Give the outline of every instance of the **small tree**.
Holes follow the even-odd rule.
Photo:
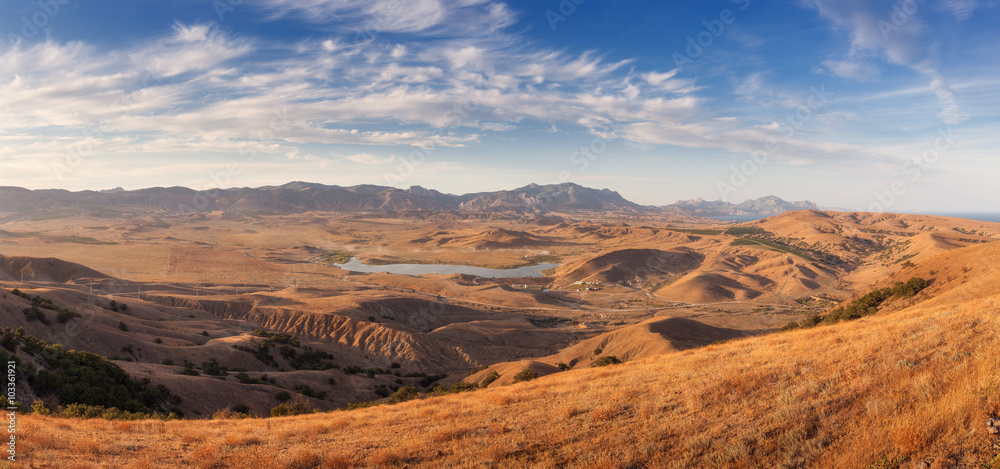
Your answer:
[[[490,372],[479,384],[480,388],[486,388],[501,376],[495,371]]]
[[[524,369],[514,375],[513,382],[516,383],[529,381],[537,378],[538,374],[534,371],[530,369]]]

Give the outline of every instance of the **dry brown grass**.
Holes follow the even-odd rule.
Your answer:
[[[71,444],[48,443],[42,430],[33,445],[48,446],[38,462],[61,468],[73,463],[93,463],[111,467],[250,467],[296,467],[674,467],[784,467],[851,468],[895,460],[926,461],[934,467],[980,467],[997,455],[983,427],[986,417],[1000,413],[1000,294],[995,292],[1000,250],[986,246],[969,256],[977,274],[912,307],[837,325],[751,338],[599,369],[574,370],[515,385],[355,411],[262,420],[181,421],[162,424],[136,423],[127,431],[118,431],[115,425],[23,415],[25,428],[58,429],[59,438]],[[139,432],[149,424],[158,431]]]

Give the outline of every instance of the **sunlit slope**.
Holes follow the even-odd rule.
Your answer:
[[[1000,411],[1000,397],[994,387],[1000,368],[995,352],[1000,346],[1000,301],[995,286],[1000,278],[1000,244],[986,244],[942,254],[896,274],[901,278],[916,273],[927,275],[933,286],[889,311],[848,323],[745,339],[599,368],[575,369],[515,385],[362,410],[258,421],[187,421],[126,424],[21,417],[23,450],[34,455],[36,465],[95,467],[349,467],[779,467],[863,467],[872,464],[929,462],[934,467],[977,467],[997,456],[983,427],[987,417]]]

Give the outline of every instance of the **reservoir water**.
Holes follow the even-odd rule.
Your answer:
[[[335,266],[348,271],[366,273],[388,273],[412,275],[429,274],[440,274],[444,275],[457,274],[465,274],[488,278],[540,277],[545,276],[541,272],[559,265],[551,263],[544,263],[511,269],[494,269],[461,265],[435,264],[404,264],[366,265],[356,258],[352,258],[349,262],[342,264],[334,264]]]

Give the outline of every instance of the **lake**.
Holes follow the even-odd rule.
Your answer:
[[[431,274],[440,274],[444,275],[457,274],[465,274],[488,278],[540,277],[545,276],[541,272],[559,265],[552,263],[544,263],[511,269],[494,269],[461,265],[435,264],[404,264],[366,265],[356,258],[352,258],[348,263],[334,265],[342,269],[354,272],[367,273],[388,273],[412,275]]]

